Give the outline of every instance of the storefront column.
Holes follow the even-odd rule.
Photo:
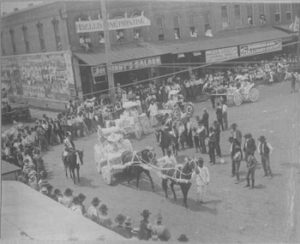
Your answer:
[[[75,95],[79,96],[78,97],[78,98],[83,99],[82,84],[80,72],[79,63],[78,59],[72,57],[72,64],[74,79],[75,91]]]

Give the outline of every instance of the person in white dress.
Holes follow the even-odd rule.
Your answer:
[[[199,158],[198,162],[197,160],[197,165],[195,169],[194,175],[196,180],[197,190],[197,202],[202,203],[204,203],[204,200],[206,196],[207,190],[208,185],[210,181],[210,177],[208,168],[202,164],[204,164],[204,162],[202,158]]]
[[[155,126],[157,123],[156,117],[158,113],[158,109],[157,105],[154,101],[153,99],[150,104],[148,109],[150,117],[150,120],[151,126]]]

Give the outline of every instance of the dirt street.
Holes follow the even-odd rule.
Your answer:
[[[87,207],[94,196],[98,196],[102,202],[107,204],[110,213],[113,218],[119,213],[131,216],[134,221],[134,225],[138,226],[140,219],[140,212],[144,209],[149,209],[151,213],[150,221],[154,222],[156,215],[161,212],[164,224],[169,227],[172,235],[172,240],[176,240],[180,234],[185,233],[191,241],[204,242],[232,243],[275,242],[300,241],[299,221],[300,223],[299,205],[300,201],[299,192],[300,177],[299,145],[299,93],[290,94],[290,83],[281,83],[271,86],[260,86],[260,100],[256,103],[250,103],[228,108],[229,124],[236,122],[243,134],[250,132],[256,140],[260,135],[265,135],[268,141],[272,144],[274,151],[271,156],[271,167],[274,174],[273,178],[263,177],[264,173],[260,164],[256,172],[256,187],[252,191],[245,187],[246,166],[244,161],[241,165],[241,183],[235,184],[235,178],[231,178],[231,162],[229,156],[229,131],[223,132],[221,136],[221,148],[226,163],[212,166],[208,164],[208,155],[202,155],[210,171],[211,177],[206,203],[200,205],[196,203],[196,189],[194,181],[188,196],[189,210],[182,206],[182,197],[180,187],[176,186],[178,198],[177,202],[173,202],[170,190],[169,195],[170,199],[166,200],[161,187],[161,181],[155,172],[151,172],[155,183],[155,192],[151,191],[150,182],[145,178],[141,181],[140,190],[136,189],[134,180],[129,186],[126,182],[119,182],[112,186],[106,185],[101,176],[97,173],[94,158],[94,145],[97,139],[96,135],[91,136],[75,141],[76,147],[84,149],[84,164],[81,169],[81,181],[80,185],[74,185],[71,179],[66,179],[61,159],[62,145],[54,147],[43,157],[49,172],[49,182],[63,191],[68,187],[72,188],[76,194],[82,192],[87,196],[86,203]],[[140,150],[150,145],[155,147],[158,157],[162,157],[161,150],[157,146],[154,134],[150,134],[139,141],[132,140],[135,150]],[[204,105],[209,109],[210,117],[210,124],[215,118],[215,113],[211,108],[211,104],[207,102],[196,105],[195,115],[201,115]],[[185,151],[180,151],[180,155],[200,156],[193,148]],[[256,158],[260,159],[258,153]]]

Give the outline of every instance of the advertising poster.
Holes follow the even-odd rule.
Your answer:
[[[206,59],[206,63],[211,63],[224,61],[238,58],[238,50],[236,46],[234,47],[223,48],[217,49],[209,50],[205,52]]]
[[[272,40],[270,41],[261,42],[245,45],[241,45],[240,48],[240,56],[242,57],[260,54],[271,52],[278,51],[282,50],[282,41],[280,40]]]
[[[6,88],[10,96],[11,95],[33,98],[38,98],[60,100],[68,100],[72,96],[71,91],[74,90],[74,79],[72,70],[71,55],[67,52],[57,52],[53,53],[47,53],[28,55],[23,55],[3,57],[1,59],[1,70],[2,88]]]

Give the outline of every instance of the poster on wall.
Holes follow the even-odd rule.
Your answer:
[[[70,52],[56,52],[54,53],[47,53],[27,55],[22,55],[3,57],[1,59],[1,71],[2,87],[7,89],[9,95],[20,96],[30,98],[38,98],[58,100],[66,101],[73,95],[71,91],[74,90],[74,80],[72,68],[71,57]]]
[[[238,58],[238,50],[236,46],[234,47],[230,47],[217,49],[209,50],[205,52],[206,62],[207,63],[219,62],[229,60]]]
[[[282,41],[280,40],[272,40],[270,41],[261,42],[245,45],[241,45],[240,48],[240,56],[242,57],[260,54],[271,52],[278,51],[282,50]]]

